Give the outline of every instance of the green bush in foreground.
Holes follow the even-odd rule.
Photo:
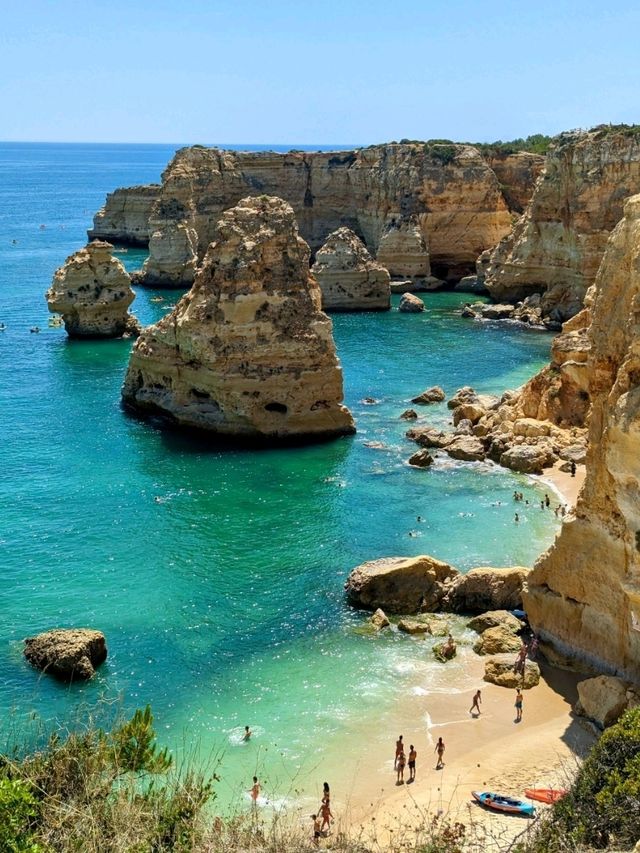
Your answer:
[[[578,773],[569,793],[554,806],[530,845],[522,849],[528,853],[553,853],[586,848],[605,849],[613,845],[618,849],[630,849],[640,838],[640,708],[626,713],[617,724],[606,730],[591,751]]]
[[[0,850],[10,853],[38,853],[42,849],[33,841],[31,829],[31,821],[36,814],[36,801],[28,785],[20,780],[12,780],[5,778],[0,778]]]

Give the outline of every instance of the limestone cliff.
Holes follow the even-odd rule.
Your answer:
[[[390,306],[390,273],[379,263],[373,260],[361,240],[348,228],[342,227],[331,234],[316,256],[312,271],[320,287],[322,295],[322,309],[330,311],[388,310]]]
[[[487,158],[488,163],[496,175],[505,200],[510,210],[515,213],[522,213],[531,200],[537,180],[542,172],[545,164],[545,156],[523,151],[506,154],[497,150],[490,153]]]
[[[117,244],[126,244],[136,246],[147,246],[150,237],[149,222],[152,208],[160,193],[160,184],[151,184],[117,189],[113,192],[108,194],[104,206],[95,214],[93,228],[88,231],[89,240],[98,239],[111,241]]]
[[[130,279],[121,262],[112,256],[113,245],[102,241],[92,241],[87,246],[70,256],[54,275],[52,283],[46,295],[49,310],[62,315],[66,330],[70,337],[119,337],[125,334],[138,334],[139,325],[136,319],[127,312],[135,297]]]
[[[586,132],[562,133],[548,153],[544,171],[539,179],[530,203],[510,235],[501,241],[492,253],[485,280],[491,296],[499,302],[518,302],[533,293],[542,293],[542,315],[560,321],[570,318],[581,309],[586,291],[594,281],[610,232],[621,217],[625,198],[640,191],[640,136],[630,128],[619,129],[603,127]]]
[[[596,281],[589,335],[590,347],[587,363],[591,408],[586,480],[574,512],[564,524],[556,543],[539,559],[531,575],[525,604],[533,627],[558,654],[570,656],[639,682],[640,676],[640,194],[624,203],[624,217],[610,236]]]
[[[149,281],[182,286],[192,283],[191,231],[176,238],[176,228],[192,229],[197,236],[196,257],[201,261],[213,236],[214,227],[222,212],[249,194],[269,193],[286,199],[293,208],[302,235],[315,253],[335,229],[345,225],[361,237],[374,257],[386,233],[385,264],[392,274],[406,275],[407,265],[421,275],[429,275],[429,255],[435,274],[453,280],[473,270],[477,256],[507,234],[511,226],[511,215],[494,172],[476,148],[468,145],[408,143],[392,143],[351,151],[329,152],[235,152],[196,146],[179,150],[163,174],[161,191],[150,217],[150,258],[146,270]],[[109,220],[109,202],[102,219]]]
[[[123,389],[124,404],[138,412],[158,412],[177,423],[223,435],[250,439],[325,438],[354,432],[351,414],[342,404],[342,376],[333,341],[331,320],[320,311],[321,292],[309,269],[309,246],[300,238],[292,207],[280,199],[262,196],[244,199],[223,214],[212,235],[212,241],[192,288],[169,315],[143,332],[133,349]]]

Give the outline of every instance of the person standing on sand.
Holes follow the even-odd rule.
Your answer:
[[[576,473],[576,463],[572,460],[570,464],[570,469],[571,477],[575,477]]]
[[[478,690],[474,695],[471,707],[469,713],[473,715],[474,711],[478,717],[481,713],[480,707],[481,701],[481,692],[482,691]]]
[[[417,753],[413,744],[409,746],[410,748],[408,759],[408,764],[410,776],[408,782],[410,783],[415,781],[415,767],[416,763]]]
[[[515,703],[516,713],[516,722],[520,722],[522,720],[522,716],[523,696],[519,687],[517,691]]]
[[[321,831],[328,830],[333,819],[333,815],[330,808],[330,804],[328,800],[323,799],[320,811],[322,816]]]
[[[401,734],[396,742],[395,754],[394,765],[394,769],[396,769],[399,757],[401,754],[404,755],[403,735]]]
[[[406,761],[405,754],[403,750],[397,758],[397,780],[396,784],[400,785],[404,784],[404,772]]]
[[[313,842],[314,846],[319,847],[319,840],[321,836],[321,822],[317,814],[313,814],[311,817],[313,821]]]
[[[438,761],[436,766],[436,770],[441,769],[444,765],[443,757],[445,749],[445,746],[441,736],[439,738],[434,751],[436,751],[438,755]]]

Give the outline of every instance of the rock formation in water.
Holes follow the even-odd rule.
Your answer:
[[[332,233],[317,254],[312,272],[320,287],[322,298],[322,309],[328,311],[390,310],[390,275],[381,263],[374,261],[361,240],[348,228],[342,227]]]
[[[603,128],[584,132],[562,133],[556,140],[547,157],[545,168],[523,217],[517,222],[511,234],[504,238],[493,251],[486,273],[486,285],[495,301],[515,303],[534,293],[542,293],[541,315],[562,322],[581,310],[587,289],[594,281],[610,232],[621,218],[624,198],[640,191],[640,135],[632,129]]]
[[[52,284],[46,294],[47,303],[50,311],[62,315],[66,330],[70,337],[83,338],[114,338],[127,334],[134,335],[139,333],[140,327],[136,318],[127,312],[135,297],[130,278],[121,262],[111,255],[113,246],[106,242],[96,240],[70,256],[54,275]]]
[[[161,191],[150,219],[151,246],[147,271],[151,280],[182,286],[192,283],[190,253],[183,276],[185,242],[180,242],[175,252],[175,227],[192,228],[197,236],[197,258],[202,261],[221,213],[249,194],[267,193],[281,197],[291,203],[302,235],[316,252],[331,232],[344,225],[354,230],[374,257],[385,234],[384,261],[391,274],[405,270],[422,275],[432,268],[439,277],[453,280],[474,270],[477,255],[496,244],[511,228],[511,214],[493,170],[477,149],[468,145],[421,143],[387,144],[351,151],[331,152],[234,152],[196,146],[179,150],[163,174]],[[110,219],[108,202],[101,220],[105,229]]]
[[[152,287],[174,287],[178,282],[181,287],[189,287],[193,284],[198,264],[198,237],[185,212],[175,203],[166,204],[161,200],[154,207],[150,221],[149,256],[145,261],[142,271],[136,275],[137,282]]]
[[[133,350],[123,389],[124,404],[139,412],[161,413],[180,425],[198,428],[222,435],[249,439],[326,438],[355,432],[352,417],[342,403],[342,376],[333,341],[331,320],[320,310],[320,290],[309,270],[309,246],[300,238],[292,207],[280,199],[262,196],[243,200],[220,217],[211,244],[191,290],[165,318],[143,331]]]
[[[99,630],[83,629],[54,629],[25,640],[24,656],[36,668],[66,681],[90,679],[94,674],[96,669],[107,657],[107,649],[104,635]]]
[[[531,573],[525,605],[531,622],[552,657],[569,657],[636,682],[640,681],[640,194],[625,202],[624,217],[610,237],[595,284],[589,340],[590,346],[586,365],[591,406],[586,479],[573,514],[568,517],[554,545],[539,560]]]
[[[151,184],[117,189],[113,192],[108,194],[104,206],[95,214],[93,228],[88,231],[89,240],[97,239],[136,246],[147,246],[150,238],[149,221],[152,208],[158,197],[161,187],[157,184]]]

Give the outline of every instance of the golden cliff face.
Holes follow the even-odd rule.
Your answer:
[[[510,210],[516,213],[522,213],[530,201],[538,178],[542,172],[546,160],[543,155],[526,152],[519,152],[504,154],[497,151],[490,154],[487,158],[488,163],[496,175],[504,197]]]
[[[525,604],[532,626],[556,651],[636,681],[640,680],[640,194],[624,203],[624,217],[611,234],[596,281],[589,334],[590,348],[587,365],[591,403],[586,479],[575,511],[564,524],[555,544],[541,557],[530,576]]]
[[[587,289],[594,281],[610,232],[621,218],[624,199],[640,191],[640,136],[628,131],[602,128],[590,131],[561,134],[547,156],[546,166],[536,186],[531,202],[511,233],[493,250],[486,275],[486,285],[492,297],[501,302],[516,302],[533,293],[542,293],[543,314],[557,321],[567,320],[581,309]]]
[[[161,187],[157,184],[150,184],[117,189],[113,192],[108,194],[104,206],[95,214],[93,228],[88,231],[89,240],[98,239],[138,246],[148,245],[150,235],[149,222],[151,212],[160,192]]]
[[[435,276],[455,278],[473,270],[478,254],[506,235],[511,227],[511,215],[496,176],[478,150],[469,145],[389,144],[352,151],[307,153],[233,152],[196,146],[178,151],[164,173],[161,192],[150,218],[150,256],[147,268],[150,283],[160,281],[182,285],[191,283],[193,266],[185,236],[196,235],[197,260],[203,259],[221,213],[248,195],[275,194],[291,204],[303,238],[317,251],[332,231],[346,225],[362,238],[374,257],[390,223],[408,238],[386,246],[384,265],[402,275],[408,259],[417,261],[414,227],[418,228],[425,246],[419,250],[419,275],[429,275],[429,255]]]
[[[125,404],[136,412],[160,413],[181,426],[194,427],[221,435],[250,439],[326,438],[355,432],[352,416],[342,404],[343,392],[342,373],[336,354],[330,319],[320,311],[320,290],[309,270],[309,248],[299,235],[291,207],[281,199],[263,196],[245,199],[222,215],[213,234],[213,240],[191,289],[168,316],[144,330],[133,349],[122,393]]]

